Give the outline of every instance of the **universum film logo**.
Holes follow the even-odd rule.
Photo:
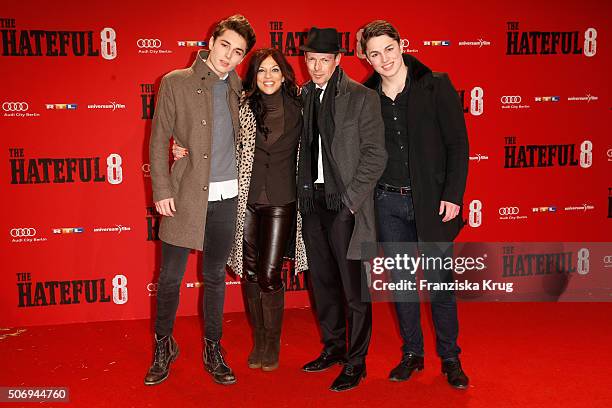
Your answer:
[[[599,97],[592,95],[587,93],[585,96],[571,96],[566,99],[569,101],[574,101],[585,102],[589,103],[592,101],[598,101]]]
[[[121,110],[126,108],[126,105],[112,101],[108,101],[110,102],[107,104],[91,104],[87,105],[88,110],[89,109],[98,110],[109,110],[116,111],[117,109]]]
[[[94,227],[93,230],[94,233],[105,232],[114,232],[118,234],[120,234],[123,232],[131,231],[131,227],[117,224],[116,226],[110,227]]]
[[[595,208],[595,206],[590,204],[584,203],[585,204],[577,205],[572,205],[564,207],[565,212],[566,211],[574,211],[585,212],[596,209]]]
[[[476,154],[469,156],[469,160],[474,162],[479,163],[483,160],[487,160],[489,159],[488,155],[484,155],[479,153],[476,153]]]
[[[490,46],[492,42],[482,39],[482,38],[475,41],[460,41],[458,42],[458,46],[469,46],[481,48],[485,46]]]

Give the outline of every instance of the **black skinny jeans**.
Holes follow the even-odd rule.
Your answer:
[[[202,271],[204,286],[203,315],[205,322],[205,337],[214,341],[220,340],[222,335],[222,321],[225,291],[225,266],[233,243],[237,210],[237,197],[219,201],[213,201],[208,203],[203,254]],[[172,334],[174,323],[179,302],[180,287],[185,270],[190,249],[176,246],[162,242],[162,265],[158,284],[157,301],[157,316],[155,324],[155,330],[159,337]]]

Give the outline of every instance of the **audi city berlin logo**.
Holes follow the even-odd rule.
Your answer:
[[[14,238],[35,236],[37,232],[35,228],[15,228],[10,230],[10,235]]]
[[[4,102],[2,105],[2,109],[6,112],[19,112],[17,111],[23,112],[28,111],[29,107],[28,103],[24,102]]]
[[[502,104],[518,104],[520,103],[522,99],[521,96],[502,96],[500,99]]]
[[[505,216],[506,215],[517,215],[519,212],[519,208],[517,207],[503,207],[499,209],[499,215]]]
[[[140,48],[160,48],[162,43],[161,44],[161,40],[157,39],[139,39],[137,42],[137,46]]]

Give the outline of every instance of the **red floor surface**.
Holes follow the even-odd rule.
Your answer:
[[[612,407],[611,353],[612,335],[612,304],[608,303],[508,303],[500,304],[459,304],[461,357],[464,368],[471,379],[469,390],[461,391],[450,388],[441,374],[439,362],[435,355],[430,313],[425,313],[423,322],[426,350],[425,370],[404,383],[391,383],[386,379],[389,371],[400,359],[400,341],[392,309],[388,304],[375,304],[373,337],[367,361],[368,376],[358,388],[344,393],[333,393],[327,389],[339,371],[339,366],[322,373],[304,373],[299,369],[303,363],[317,356],[320,349],[314,316],[309,309],[287,310],[283,331],[280,369],[269,373],[246,368],[246,358],[251,346],[250,332],[243,313],[225,315],[223,346],[228,352],[227,360],[236,372],[238,383],[231,386],[215,385],[201,364],[201,326],[197,317],[179,318],[174,332],[181,351],[166,382],[154,387],[143,386],[143,378],[152,358],[151,322],[146,320],[31,327],[21,334],[0,339],[0,386],[64,386],[70,389],[70,404],[46,403],[42,406],[115,407],[317,407],[321,406],[392,407]],[[36,406],[31,403],[18,406]]]

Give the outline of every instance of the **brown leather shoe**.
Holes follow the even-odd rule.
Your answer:
[[[179,353],[178,345],[171,335],[162,337],[159,337],[156,333],[155,338],[155,344],[154,360],[145,377],[144,382],[145,385],[156,385],[166,380],[169,375],[170,365],[178,357]]]
[[[223,358],[220,341],[215,341],[205,338],[205,346],[203,354],[204,365],[206,370],[211,374],[215,382],[224,385],[234,384],[237,380],[231,368],[226,363]]]

